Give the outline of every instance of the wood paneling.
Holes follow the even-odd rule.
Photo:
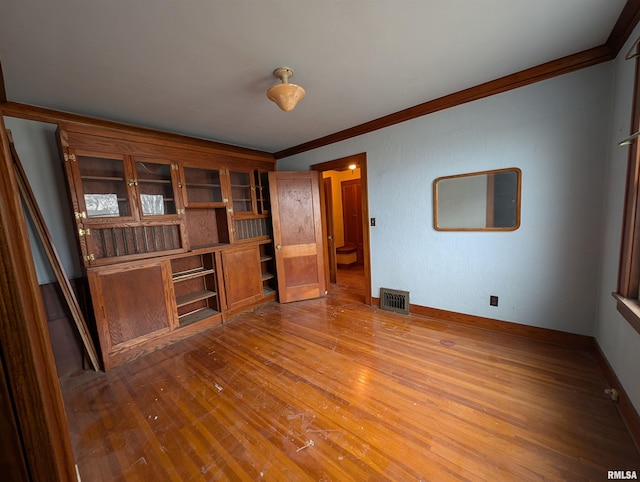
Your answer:
[[[83,480],[324,480],[606,480],[608,470],[639,468],[640,458],[614,404],[602,392],[608,385],[592,352],[411,315],[402,316],[361,304],[362,288],[346,288],[340,281],[329,297],[288,304],[271,303],[202,334],[102,374],[86,373],[63,382],[79,469]]]

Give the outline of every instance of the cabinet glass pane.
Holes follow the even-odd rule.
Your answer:
[[[168,164],[157,163],[145,161],[136,161],[136,171],[140,200],[141,211],[143,216],[147,216],[176,214],[176,206],[171,175],[171,166]]]
[[[220,175],[218,170],[213,170],[185,167],[184,170],[185,183],[188,203],[221,203],[223,199],[220,181]]]
[[[116,217],[126,217],[131,216],[128,185],[125,178],[124,163],[123,159],[113,159],[78,155],[77,160],[80,172],[87,217],[93,218]]]
[[[257,200],[258,214],[268,214],[270,210],[270,197],[268,181],[268,171],[255,170],[255,176],[256,194]]]
[[[252,210],[251,182],[250,173],[246,172],[230,172],[230,177],[232,193],[232,197],[234,212],[251,212]]]

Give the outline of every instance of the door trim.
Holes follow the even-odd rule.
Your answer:
[[[326,235],[327,247],[326,252],[328,258],[324,260],[328,268],[327,284],[336,283],[337,264],[335,240],[335,236],[333,224],[333,207],[332,186],[332,177],[323,178],[323,188],[324,200],[321,200],[321,206],[324,210],[323,221],[323,234]]]

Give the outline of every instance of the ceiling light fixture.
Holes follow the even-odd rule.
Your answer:
[[[283,111],[288,112],[294,109],[300,99],[301,100],[305,95],[305,90],[300,86],[288,83],[288,79],[293,76],[293,69],[286,67],[279,67],[274,71],[273,75],[281,79],[282,83],[275,85],[268,89],[267,93],[267,97],[278,105]]]

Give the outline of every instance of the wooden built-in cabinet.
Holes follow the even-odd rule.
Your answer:
[[[228,152],[213,142],[211,147],[200,141],[191,143],[75,125],[61,125],[58,131],[80,251],[89,282],[104,366],[109,368],[183,337],[220,323],[232,316],[259,304],[277,299],[273,255],[268,176],[276,161],[269,154],[232,147]]]

